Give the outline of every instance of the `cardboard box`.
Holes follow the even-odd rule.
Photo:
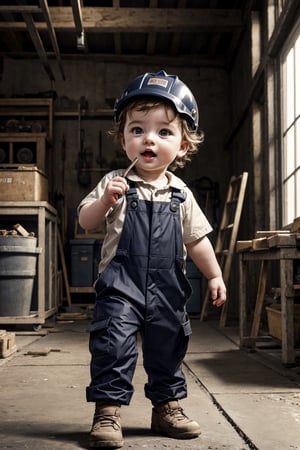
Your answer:
[[[273,304],[267,307],[266,307],[268,323],[269,333],[272,337],[282,340],[282,327],[281,304]],[[294,344],[299,346],[300,342],[300,304],[295,304],[294,307]]]
[[[0,201],[48,201],[48,180],[45,174],[35,167],[24,167],[10,170],[2,169],[0,171]]]

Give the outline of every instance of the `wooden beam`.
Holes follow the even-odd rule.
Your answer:
[[[122,53],[121,36],[119,32],[116,32],[114,35],[114,40],[115,52],[116,54],[120,54]],[[120,1],[118,0],[113,0],[113,7],[118,8],[120,7]]]
[[[229,48],[227,51],[227,67],[231,67],[242,37],[245,32],[247,28],[246,25],[249,20],[249,18],[251,15],[254,0],[247,0],[243,2],[243,4],[241,14],[242,27],[233,34]]]
[[[58,44],[56,37],[55,31],[53,27],[49,11],[49,8],[47,3],[46,0],[39,0],[40,2],[41,9],[42,9],[45,20],[48,26],[48,30],[51,41],[57,60],[58,64],[63,80],[66,80],[66,78],[63,67]]]
[[[79,35],[84,31],[83,29],[82,10],[80,0],[71,0],[71,4],[73,15],[75,26],[76,31],[78,34]]]
[[[75,26],[77,37],[77,49],[86,52],[88,51],[86,39],[86,35],[83,24],[82,13],[82,9],[81,0],[71,0],[71,4]]]
[[[147,40],[146,51],[147,55],[152,55],[155,53],[156,37],[156,33],[152,31],[148,33]],[[149,4],[149,8],[157,8],[158,4],[158,0],[150,0]]]
[[[238,30],[242,27],[241,15],[239,10],[229,10],[215,9],[215,10],[191,8],[186,9],[156,8],[144,8],[82,7],[83,26],[86,32],[104,33],[125,32],[137,33],[158,32],[230,32]],[[74,21],[71,7],[49,7],[53,26],[56,31],[74,31]],[[22,31],[26,28],[24,22],[13,22],[9,23],[1,21],[0,24],[0,30],[9,29],[18,31]],[[36,26],[38,30],[45,30],[48,26],[43,22],[36,22]]]
[[[290,32],[293,23],[295,18],[298,17],[299,19],[300,6],[299,2],[292,0],[286,0],[284,4],[283,9],[279,17],[274,30],[269,40],[268,45],[268,52],[271,57],[275,57],[277,55]]]
[[[290,25],[292,18],[296,16],[299,12],[300,6],[299,2],[294,2],[291,0],[287,0],[281,15],[278,20],[278,25],[274,31],[263,54],[260,59],[260,63],[253,77],[250,85],[240,114],[233,126],[232,125],[231,131],[225,142],[225,148],[229,149],[231,144],[248,115],[249,109],[251,106],[261,82],[263,78],[267,76],[265,72],[270,64],[270,56],[275,56],[278,42],[282,42],[287,37],[287,33],[290,32],[288,25]],[[251,14],[248,7],[244,14],[244,15]]]
[[[31,5],[23,5],[21,4],[17,6],[15,5],[1,5],[0,8],[0,13],[26,13],[30,14],[41,13],[41,11],[40,7]]]
[[[167,65],[176,67],[187,66],[187,60],[186,56],[174,57],[166,55],[124,54],[117,54],[91,53],[87,54],[83,53],[67,53],[63,55],[64,60],[79,60],[94,61],[140,65],[157,65],[163,67]],[[188,63],[189,67],[201,67],[220,68],[224,69],[225,65],[225,61],[223,57],[215,58],[208,58],[195,55],[188,55]],[[36,57],[36,53],[30,52],[15,53],[0,52],[0,56],[9,56],[13,58],[31,59]],[[47,55],[49,59],[54,58],[55,54],[48,53]]]
[[[31,15],[26,13],[23,13],[23,18],[28,30],[39,57],[50,79],[50,80],[55,81],[55,77],[54,76],[51,68],[48,61],[47,55],[45,51],[44,47],[39,34],[36,28],[33,20]]]
[[[179,46],[180,46],[181,34],[180,32],[176,32],[174,33],[173,33],[169,49],[169,53],[170,55],[175,56],[177,55]],[[179,0],[178,3],[178,8],[185,8],[186,6],[186,0]]]

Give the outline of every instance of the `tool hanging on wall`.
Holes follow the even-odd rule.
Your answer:
[[[102,132],[100,129],[99,133],[98,150],[97,160],[96,158],[97,165],[98,163],[100,167],[106,167],[107,163],[105,158],[103,157],[102,146]]]
[[[89,165],[87,156],[87,152],[85,146],[85,131],[81,127],[81,116],[83,111],[86,107],[86,102],[84,98],[82,98],[79,104],[78,119],[78,129],[79,149],[77,169],[78,169],[77,178],[80,185],[85,186],[89,186],[91,182],[91,175],[89,171]]]

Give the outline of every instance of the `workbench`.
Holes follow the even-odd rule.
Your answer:
[[[240,345],[245,348],[254,347],[259,340],[263,340],[259,333],[262,310],[265,298],[268,267],[271,262],[277,261],[279,264],[279,285],[281,297],[282,353],[282,362],[286,367],[295,365],[294,326],[294,304],[295,292],[300,286],[295,284],[294,279],[294,261],[300,259],[300,234],[297,233],[291,234],[286,233],[267,236],[251,241],[237,241],[237,251],[239,255],[239,270],[240,276],[239,285],[240,319]],[[260,264],[260,272],[252,326],[249,334],[249,320],[247,319],[248,293],[247,281],[249,277],[249,262]]]
[[[49,317],[55,314],[58,308],[57,279],[57,212],[55,208],[46,201],[6,201],[0,203],[0,228],[11,228],[14,224],[18,223],[28,230],[34,232],[37,239],[37,245],[42,251],[38,254],[37,269],[36,292],[32,302],[30,314],[27,316],[16,316],[0,317],[0,324],[32,324],[34,329],[38,329],[45,321]]]

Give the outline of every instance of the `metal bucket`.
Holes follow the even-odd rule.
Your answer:
[[[31,237],[13,236],[9,235],[7,236],[0,236],[0,316],[28,316],[30,313],[30,309],[32,298],[34,282],[36,275],[37,257],[42,249],[36,247],[38,239]]]

